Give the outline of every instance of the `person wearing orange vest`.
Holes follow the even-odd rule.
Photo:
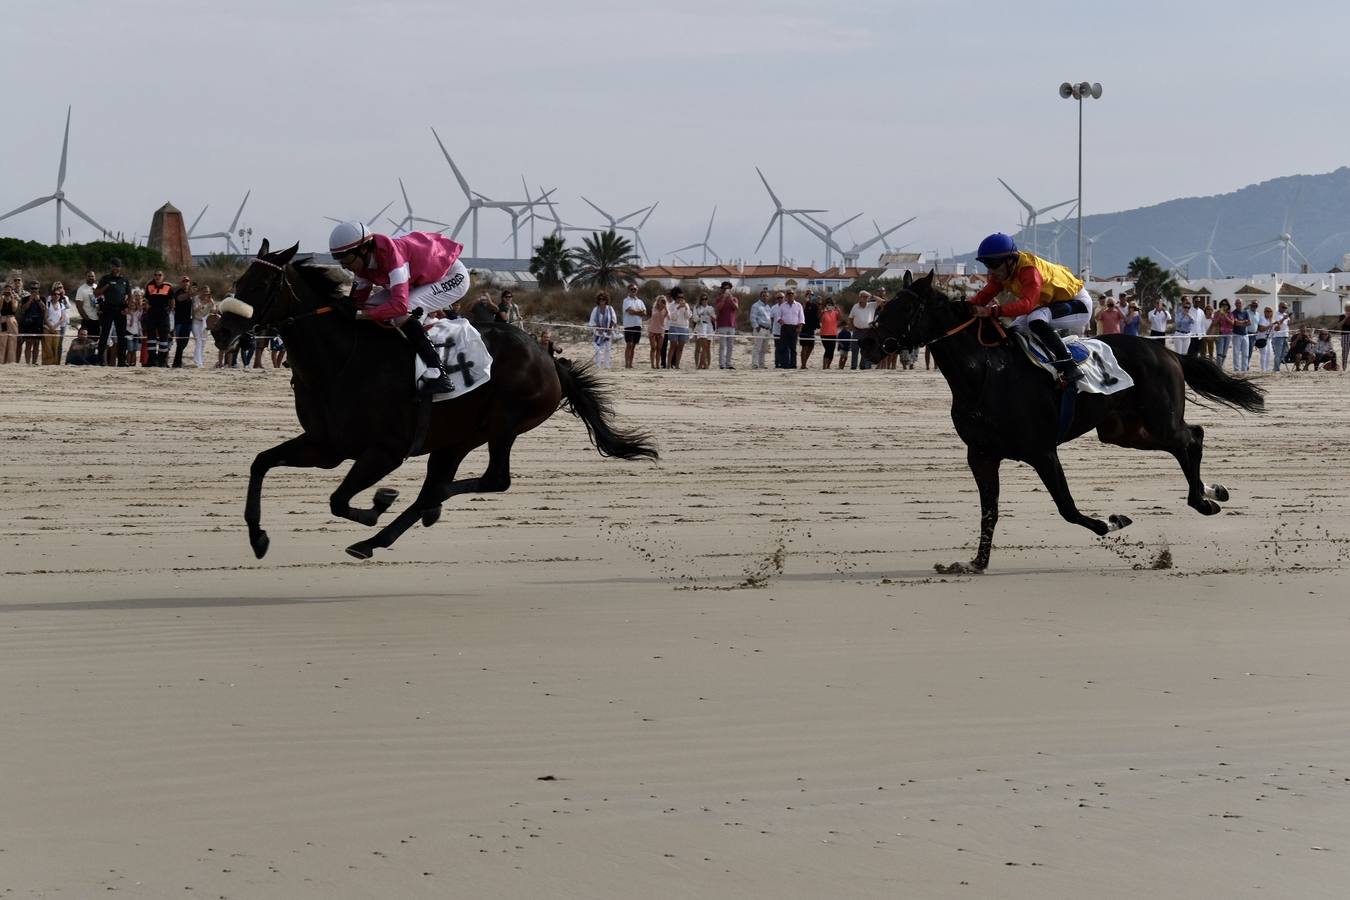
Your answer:
[[[164,272],[156,270],[152,280],[145,285],[144,291],[147,307],[142,323],[145,338],[148,348],[148,366],[163,367],[167,365],[170,342],[169,320],[173,304],[172,299],[173,287],[164,280]]]
[[[977,251],[977,260],[987,268],[989,277],[986,286],[972,298],[973,314],[978,317],[997,316],[1013,318],[1012,327],[1026,327],[1039,337],[1053,357],[1052,362],[1067,384],[1082,379],[1082,373],[1060,338],[1058,330],[1082,335],[1092,316],[1093,302],[1082,281],[1067,268],[1018,249],[1010,235],[996,233],[984,238]],[[1004,292],[1012,294],[1014,299],[1002,303],[994,299]]]

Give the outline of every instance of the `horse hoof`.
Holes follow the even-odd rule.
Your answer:
[[[948,575],[981,574],[984,572],[985,566],[979,565],[975,560],[968,564],[959,562],[953,563],[949,565],[939,564],[934,565],[935,571],[939,574]]]
[[[1207,485],[1205,492],[1205,497],[1212,500],[1215,500],[1221,503],[1226,502],[1230,499],[1229,491],[1223,485],[1217,484]]]
[[[424,527],[430,527],[438,522],[441,516],[442,510],[442,506],[438,505],[422,514],[421,522]]]
[[[251,536],[250,541],[253,551],[257,559],[263,558],[267,553],[270,546],[270,540],[265,531],[259,531],[256,536]]]
[[[370,559],[373,555],[373,548],[360,543],[349,546],[346,550],[346,553],[354,558],[363,560]]]
[[[388,510],[398,497],[398,491],[390,488],[381,488],[376,490],[373,499],[373,507],[378,513],[382,513]]]
[[[1207,516],[1218,514],[1222,508],[1220,505],[1212,500],[1204,499],[1197,508],[1200,513]]]
[[[1132,524],[1132,519],[1123,515],[1109,515],[1108,520],[1109,524],[1108,533],[1121,530]]]

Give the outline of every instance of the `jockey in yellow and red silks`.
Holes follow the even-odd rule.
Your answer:
[[[1069,383],[1083,376],[1060,338],[1057,329],[1081,335],[1092,316],[1093,302],[1082,281],[1067,268],[1018,249],[1010,236],[999,232],[984,238],[977,251],[977,260],[988,268],[989,280],[985,287],[970,300],[975,316],[1000,316],[1013,318],[1012,327],[1026,327],[1038,336],[1054,356],[1053,363]],[[1012,300],[997,303],[994,298],[1006,292],[1014,296]]]

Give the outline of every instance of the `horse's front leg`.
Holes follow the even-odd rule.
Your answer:
[[[1099,536],[1122,529],[1130,524],[1132,520],[1123,515],[1110,515],[1107,522],[1081,514],[1078,510],[1069,490],[1064,472],[1056,451],[1052,450],[1038,459],[1030,461],[1055,503],[1060,514],[1066,521],[1087,528]]]
[[[280,466],[306,468],[333,468],[341,462],[341,457],[336,457],[313,443],[306,436],[302,435],[257,454],[251,468],[244,516],[249,532],[249,540],[256,557],[260,559],[267,553],[270,543],[267,533],[261,528],[261,497],[263,478],[272,468]]]
[[[976,481],[981,503],[980,533],[977,554],[970,563],[954,563],[950,565],[935,564],[934,569],[942,574],[963,574],[983,572],[989,565],[993,536],[998,517],[999,480],[1000,458],[986,455],[968,447],[968,463]]]
[[[387,511],[397,497],[397,491],[386,487],[375,492],[372,508],[366,509],[354,509],[349,502],[358,494],[382,480],[400,466],[404,460],[403,452],[384,448],[371,448],[362,453],[356,460],[346,476],[330,497],[330,509],[333,515],[369,526],[375,525],[380,515]]]

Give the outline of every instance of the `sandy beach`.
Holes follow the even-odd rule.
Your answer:
[[[0,892],[9,897],[411,898],[1344,898],[1350,891],[1350,613],[1346,607],[1349,380],[1323,373],[1271,376],[1266,416],[1189,406],[1189,420],[1207,428],[1205,476],[1233,492],[1220,517],[1195,515],[1173,459],[1079,440],[1062,451],[1079,506],[1094,514],[1127,513],[1135,525],[1103,540],[1061,520],[1029,468],[1007,464],[993,568],[983,576],[937,576],[932,566],[972,556],[979,504],[936,372],[613,372],[620,420],[655,431],[664,460],[645,465],[601,459],[566,412],[516,443],[510,493],[453,500],[434,529],[417,528],[367,563],[342,553],[367,530],[328,513],[338,472],[276,470],[263,491],[271,555],[253,560],[241,516],[252,455],[297,432],[285,373],[7,368],[0,389],[6,469],[0,508],[0,761]],[[423,468],[415,459],[386,483],[412,498]]]

